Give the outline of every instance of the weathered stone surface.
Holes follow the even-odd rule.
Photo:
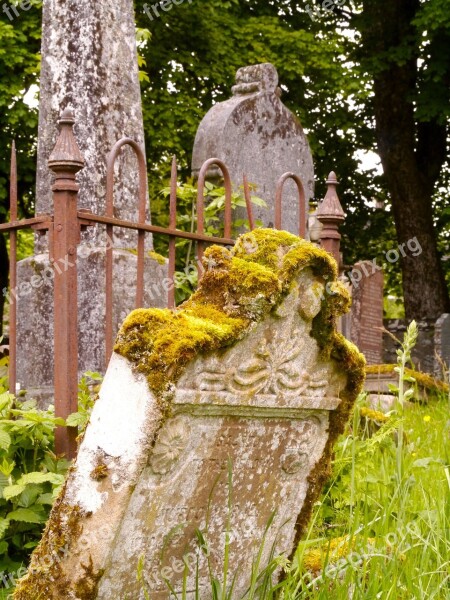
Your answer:
[[[26,389],[29,395],[38,399],[44,405],[53,399],[53,279],[55,274],[47,254],[41,254],[22,261],[18,265],[18,278],[20,282],[17,291],[18,321],[17,325],[18,339],[17,353],[18,381],[22,389]],[[78,299],[78,333],[79,376],[88,371],[105,372],[105,248],[81,245],[77,262],[79,294]],[[137,256],[125,250],[118,249],[113,252],[114,259],[113,278],[113,330],[117,331],[127,314],[135,307]],[[165,307],[169,283],[166,267],[150,257],[146,257],[144,276],[145,285],[144,302],[145,306]]]
[[[443,377],[443,364],[448,372],[450,368],[450,314],[445,313],[440,316],[435,325],[435,338],[434,342],[435,348],[435,364],[434,373],[436,377],[441,378]]]
[[[261,563],[266,565],[273,544],[276,552],[290,556],[309,519],[312,506],[327,475],[334,441],[341,431],[363,382],[364,360],[355,347],[336,332],[335,319],[348,308],[349,297],[337,279],[336,265],[326,252],[286,232],[259,230],[241,237],[232,252],[215,246],[206,250],[204,261],[205,272],[197,292],[178,310],[135,310],[124,323],[74,468],[63,493],[53,511],[42,542],[33,555],[30,573],[18,586],[14,599],[24,600],[29,589],[42,591],[46,599],[144,599],[143,589],[137,578],[138,563],[144,561],[143,575],[152,600],[168,599],[167,580],[180,595],[183,585],[183,556],[187,562],[187,598],[193,598],[198,559],[199,597],[203,600],[213,598],[208,577],[206,551],[215,577],[221,577],[225,543],[229,542],[230,581],[237,572],[233,597],[240,598],[248,585],[251,566],[270,520]],[[37,571],[41,560],[54,552],[47,571]],[[202,531],[207,547],[198,548],[196,530]]]
[[[383,289],[384,281],[383,272],[378,270],[373,272],[371,261],[363,261],[355,264],[352,274],[358,271],[361,275],[359,281],[352,286],[352,301],[350,330],[351,334],[350,338],[364,355],[369,364],[380,364],[383,359]]]
[[[62,110],[69,107],[74,111],[76,120],[75,130],[77,141],[86,164],[78,176],[80,186],[79,207],[103,214],[105,209],[106,158],[113,145],[123,136],[131,137],[143,147],[144,139],[142,112],[135,37],[135,22],[132,0],[117,0],[113,2],[93,2],[89,0],[78,0],[74,2],[62,2],[58,0],[48,0],[43,6],[42,60],[40,88],[36,213],[52,213],[51,176],[47,164],[57,136],[57,123]],[[115,189],[115,216],[125,219],[137,217],[137,196],[138,184],[136,162],[131,150],[125,150]],[[129,247],[135,235],[125,230],[116,233],[116,246]],[[102,234],[100,228],[89,228],[83,238],[94,244]],[[43,250],[43,242],[38,242],[37,253]]]
[[[258,186],[254,194],[266,200],[267,208],[253,206],[254,216],[266,226],[272,227],[274,222],[274,203],[277,180],[286,172],[293,172],[302,178],[307,204],[314,193],[314,173],[313,162],[307,139],[300,123],[293,113],[286,108],[280,99],[277,71],[271,63],[243,67],[238,70],[232,98],[213,106],[201,122],[197,132],[193,150],[192,169],[196,177],[204,161],[214,156],[224,161],[228,167],[235,190],[243,185],[243,173],[247,175],[248,181]],[[299,235],[298,198],[297,189],[292,181],[287,181],[283,197],[283,229]],[[220,174],[214,167],[207,176],[214,181]],[[240,218],[246,218],[246,211],[240,208]]]
[[[52,176],[47,164],[57,138],[57,123],[62,110],[71,107],[75,115],[75,136],[86,165],[76,176],[80,185],[78,207],[102,215],[105,211],[107,157],[114,144],[126,135],[144,147],[144,138],[135,36],[135,22],[132,0],[107,2],[47,0],[43,7],[42,59],[40,91],[36,213],[53,213]],[[39,236],[35,242],[36,256],[19,263],[18,362],[19,383],[34,397],[51,399],[53,374],[53,304],[51,278],[52,268],[48,253],[48,236]],[[79,359],[79,371],[104,371],[105,281],[104,257],[105,231],[103,226],[94,226],[82,233],[78,253]],[[117,328],[134,305],[136,262],[136,233],[129,230],[114,228],[114,322]],[[138,175],[136,158],[130,148],[124,148],[117,162],[114,193],[114,216],[124,219],[138,220]],[[167,295],[162,285],[167,271],[152,260],[147,260],[145,282],[145,300],[148,306],[165,306]],[[146,237],[147,250],[152,247],[152,237],[149,233]],[[40,275],[43,271],[51,275],[41,284]],[[31,286],[31,293],[22,293]]]
[[[412,360],[416,370],[431,374],[435,373],[435,337],[436,321],[432,319],[417,321],[418,333],[418,338],[415,346],[412,351]],[[386,332],[383,337],[383,360],[379,362],[387,364],[397,362],[397,355],[398,343]],[[384,328],[396,338],[402,340],[409,323],[406,319],[384,319],[383,324]]]

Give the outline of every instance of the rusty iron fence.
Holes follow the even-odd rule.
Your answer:
[[[0,234],[8,231],[10,244],[9,389],[12,394],[16,393],[17,370],[17,301],[14,292],[17,288],[17,231],[27,229],[49,234],[49,259],[54,264],[76,258],[82,230],[93,225],[105,225],[108,240],[112,240],[115,227],[137,231],[136,309],[142,307],[144,294],[145,233],[159,234],[168,237],[168,274],[172,284],[168,288],[167,306],[175,309],[175,289],[174,282],[177,238],[184,238],[197,243],[197,266],[201,264],[205,244],[233,245],[232,232],[232,185],[227,166],[215,157],[205,161],[199,173],[196,207],[197,231],[189,232],[177,229],[177,164],[174,156],[171,171],[169,215],[169,227],[163,228],[146,222],[147,206],[147,175],[144,152],[134,140],[125,137],[114,145],[107,159],[106,208],[104,216],[77,209],[78,187],[75,176],[85,165],[73,132],[74,116],[66,109],[59,120],[60,132],[48,164],[54,175],[53,191],[53,214],[39,215],[30,219],[18,220],[17,162],[15,144],[12,145],[10,183],[10,222],[0,225]],[[55,415],[64,419],[77,410],[78,374],[77,264],[75,259],[70,269],[58,269],[54,274],[54,393]],[[122,149],[129,146],[137,157],[139,174],[138,217],[137,221],[114,218],[114,167]],[[204,210],[205,206],[204,189],[207,171],[213,164],[221,170],[225,187],[224,230],[223,238],[205,234]],[[338,228],[344,217],[336,192],[337,179],[332,172],[327,180],[328,191],[316,215],[323,226],[320,244],[339,261],[339,236]],[[113,322],[113,245],[106,244],[105,288],[105,346],[107,363],[112,353],[114,337]],[[305,192],[300,178],[295,173],[285,173],[279,179],[276,190],[274,227],[281,230],[283,187],[287,180],[293,180],[298,190],[299,208],[298,234],[305,238],[307,227]],[[61,428],[56,429],[56,452],[72,458],[76,452],[77,428]],[[244,174],[243,187],[250,230],[254,228],[249,184]]]

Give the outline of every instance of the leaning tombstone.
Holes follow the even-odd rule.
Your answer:
[[[282,102],[277,70],[271,63],[264,63],[240,68],[236,74],[236,83],[232,89],[233,96],[228,100],[215,104],[204,117],[198,128],[193,148],[192,169],[193,175],[197,177],[204,162],[211,157],[217,157],[227,164],[235,191],[243,184],[243,174],[256,187],[255,195],[265,200],[267,207],[252,206],[255,218],[266,227],[274,227],[274,199],[278,180],[285,172],[292,172],[300,177],[303,183],[307,204],[314,194],[314,172],[313,159],[306,135],[298,119]],[[299,207],[298,192],[293,181],[287,181],[283,196],[282,228],[295,234],[299,234]],[[206,175],[211,182],[219,182],[220,171],[212,166]],[[238,209],[237,216],[245,220],[248,216],[244,209]]]
[[[226,552],[230,571],[229,583],[234,580],[233,598],[240,598],[247,589],[253,562],[263,541],[261,569],[268,563],[272,552],[292,556],[329,471],[332,446],[345,425],[364,378],[364,358],[336,329],[336,319],[349,308],[349,296],[337,279],[336,264],[327,252],[287,232],[263,229],[241,236],[232,250],[212,245],[204,254],[204,273],[197,292],[178,309],[142,309],[131,312],[120,330],[113,355],[76,460],[63,491],[56,502],[40,544],[33,553],[28,574],[19,582],[13,599],[130,599],[149,597],[153,600],[168,599],[170,586],[180,597],[212,599],[210,575],[221,578]]]

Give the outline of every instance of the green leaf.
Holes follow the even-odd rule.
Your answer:
[[[61,485],[64,481],[64,477],[65,476],[53,473],[47,473],[34,472],[23,475],[17,482],[20,485],[35,484],[39,484],[47,482],[51,483],[55,485]]]
[[[9,545],[5,540],[1,540],[3,541],[0,541],[0,555],[4,554],[8,551]]]
[[[75,412],[77,413],[73,413],[67,417],[66,421],[66,425],[69,427],[74,427],[83,426],[85,423],[88,417],[80,412]]]
[[[43,492],[42,487],[37,485],[28,485],[24,491],[20,496],[18,502],[19,506],[26,508],[30,507],[32,505],[36,502],[37,497]]]
[[[430,466],[432,464],[445,464],[443,460],[442,459],[438,459],[431,457],[425,457],[427,458],[418,459],[413,462],[412,465],[413,468],[426,468]]]
[[[8,432],[4,430],[4,429],[0,427],[0,449],[4,450],[8,450],[11,444],[11,438]]]
[[[0,539],[3,538],[10,524],[9,519],[5,518],[0,518]]]
[[[37,498],[36,503],[42,505],[52,505],[54,501],[54,495],[51,493],[44,493],[46,494],[42,494]]]
[[[24,492],[26,488],[26,485],[22,485],[14,484],[16,485],[11,485],[4,488],[3,491],[3,496],[5,500],[10,500],[13,498],[18,496]]]
[[[12,521],[17,521],[27,523],[32,523],[39,524],[45,522],[46,518],[44,514],[35,512],[32,508],[18,508],[18,509],[7,514],[7,518]]]

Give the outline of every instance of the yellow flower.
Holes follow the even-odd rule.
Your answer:
[[[425,422],[429,422],[431,419],[432,418],[428,415],[426,415],[423,417],[423,421]]]

